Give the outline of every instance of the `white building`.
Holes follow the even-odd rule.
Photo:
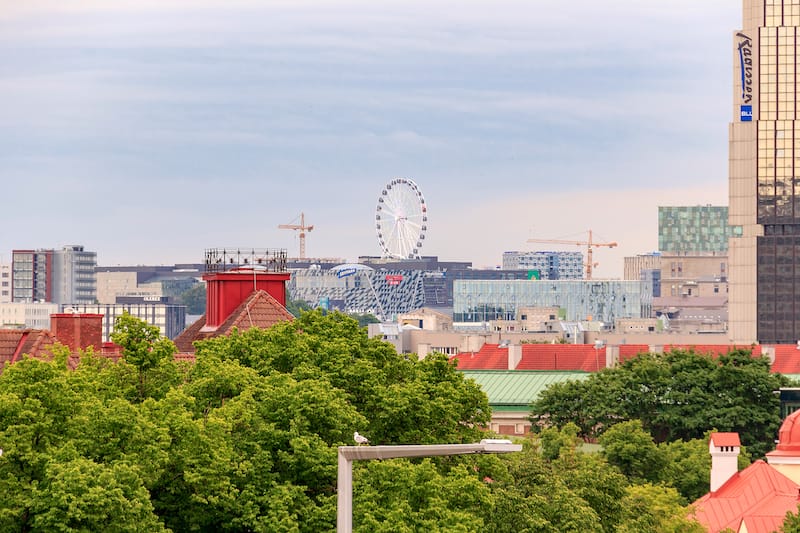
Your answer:
[[[27,329],[37,329],[50,330],[50,315],[59,312],[59,305],[52,303],[16,303],[6,302],[0,304],[0,329],[8,329],[12,328]]]

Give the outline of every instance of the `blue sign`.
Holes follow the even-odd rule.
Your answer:
[[[740,117],[741,121],[752,121],[753,118],[752,105],[740,105]]]

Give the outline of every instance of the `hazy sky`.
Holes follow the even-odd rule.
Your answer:
[[[276,228],[297,218],[301,210],[315,227],[306,240],[308,256],[348,258],[380,254],[374,230],[375,205],[383,185],[395,176],[413,178],[425,195],[429,210],[428,234],[421,253],[445,260],[472,260],[476,266],[500,265],[503,251],[556,248],[525,243],[529,237],[584,240],[590,228],[599,240],[620,242],[618,249],[598,249],[596,277],[622,275],[622,257],[656,250],[658,205],[727,204],[727,129],[731,118],[732,32],[741,25],[741,2],[729,0],[412,1],[51,0],[0,0],[0,258],[8,261],[13,248],[46,248],[79,243],[97,252],[99,265],[200,262],[205,248],[242,246],[298,249],[297,233]]]

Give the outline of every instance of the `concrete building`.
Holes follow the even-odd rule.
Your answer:
[[[584,261],[582,252],[554,251],[509,251],[503,253],[503,270],[525,270],[531,273],[531,278],[544,280],[561,279],[583,279],[584,269]]]
[[[37,302],[25,303],[9,303],[0,303],[0,329],[15,328],[40,329],[43,330],[50,329],[51,325],[50,320],[51,315],[59,312],[59,304]]]
[[[799,45],[796,36],[800,27],[800,1],[743,0],[743,27],[735,32],[732,45],[733,67],[733,110],[729,133],[729,221],[732,233],[729,245],[730,268],[729,327],[731,340],[739,342],[796,343],[800,336],[800,270],[797,266],[800,255],[800,184],[800,125],[796,124],[798,109],[798,87],[795,81],[797,69],[800,64]]]
[[[17,250],[12,251],[11,282],[13,302],[50,302],[60,304],[90,304],[96,302],[96,280],[95,275],[96,253],[87,251],[81,245],[68,245],[61,249]]]
[[[0,263],[0,304],[11,302],[12,287],[11,286],[11,265],[7,263]]]
[[[126,313],[131,315],[159,328],[160,334],[174,340],[186,327],[186,306],[171,304],[166,297],[120,297],[117,303],[109,304],[72,304],[68,308],[78,313],[102,315],[102,342],[109,342],[116,319]]]

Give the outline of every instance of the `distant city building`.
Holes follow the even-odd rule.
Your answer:
[[[0,263],[0,303],[7,303],[11,302],[12,287],[11,286],[11,265],[7,263]]]
[[[658,227],[659,251],[666,254],[676,254],[727,253],[730,234],[728,222],[728,206],[673,206],[669,207],[659,206],[658,211]]]
[[[544,280],[567,279],[582,279],[584,271],[584,261],[582,252],[554,251],[509,251],[503,253],[502,263],[504,270],[525,270],[530,272],[532,278]]]
[[[11,282],[13,302],[49,302],[61,304],[87,304],[96,302],[96,280],[95,275],[96,253],[84,250],[84,246],[70,245],[58,250],[51,249],[29,250],[12,250]]]
[[[648,282],[615,280],[571,280],[525,281],[513,280],[495,281],[476,280],[472,281],[456,281],[454,287],[454,300],[453,317],[455,322],[486,322],[492,320],[514,320],[520,307],[557,307],[564,310],[566,321],[601,321],[611,328],[619,318],[647,318],[651,316],[652,306],[652,288]]]
[[[732,113],[729,129],[729,220],[732,230],[730,245],[731,266],[730,271],[729,329],[731,341],[743,344],[753,343],[796,344],[800,337],[800,313],[797,306],[800,296],[800,189],[797,184],[800,173],[800,129],[796,127],[800,118],[800,91],[795,80],[796,64],[800,43],[795,37],[800,27],[797,2],[766,2],[762,0],[744,0],[742,28],[734,31],[730,49],[734,56]]]
[[[185,306],[168,303],[166,297],[120,297],[117,303],[111,304],[74,304],[69,306],[70,310],[83,314],[96,314],[103,315],[102,324],[102,342],[108,342],[112,333],[116,319],[126,313],[151,325],[159,327],[160,334],[174,340],[186,327],[186,310]]]
[[[623,279],[628,280],[640,280],[642,270],[657,270],[661,268],[661,255],[658,251],[645,254],[641,254],[634,256],[624,257],[624,268]]]
[[[23,329],[50,329],[51,323],[50,319],[51,315],[59,312],[59,305],[52,303],[41,303],[37,302],[29,303],[10,303],[0,303],[0,329],[14,328]]]

